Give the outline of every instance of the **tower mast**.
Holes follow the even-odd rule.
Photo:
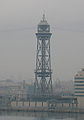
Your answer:
[[[35,78],[35,85],[34,83],[35,89],[35,94],[38,95],[48,95],[52,94],[52,76],[51,65],[50,50],[50,40],[52,33],[50,33],[50,26],[47,22],[45,18],[45,14],[43,14],[43,18],[42,19],[38,25],[36,36],[37,38],[37,48],[36,63]]]

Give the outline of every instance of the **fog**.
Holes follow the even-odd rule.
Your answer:
[[[66,80],[64,81],[72,80],[75,74],[79,69],[84,67],[84,57],[83,53],[84,49],[84,0],[0,0],[0,80],[9,79],[18,80],[20,81],[24,79],[30,82],[35,80],[34,79],[34,74],[36,58],[36,48],[37,40],[35,35],[37,28],[37,26],[41,19],[44,12],[45,11],[46,18],[51,27],[52,36],[51,41],[51,59],[53,74],[53,83],[58,78],[62,81]]]

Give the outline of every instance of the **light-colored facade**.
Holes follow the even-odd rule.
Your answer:
[[[74,93],[77,98],[78,102],[79,109],[80,108],[84,108],[84,68],[79,71],[77,73],[74,78],[74,85],[75,93]]]

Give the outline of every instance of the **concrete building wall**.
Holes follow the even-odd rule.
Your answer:
[[[80,108],[84,108],[84,97],[77,97],[78,103],[78,107]]]
[[[35,102],[30,102],[30,106],[33,107],[35,107]]]
[[[18,105],[19,107],[23,105],[22,103],[24,102],[18,102]]]
[[[37,102],[37,106],[40,107],[42,107],[42,102]]]
[[[42,102],[29,102],[30,101],[26,102],[22,102],[18,101],[19,102],[11,102],[11,106],[14,107],[18,107],[16,106],[21,107],[23,106],[28,107],[42,107],[42,106],[43,104],[43,108],[44,107],[48,107],[48,103],[47,102],[43,102],[44,103],[42,104]]]
[[[43,102],[43,106],[46,107],[48,106],[48,103],[47,102]]]
[[[29,106],[29,102],[24,102],[24,106],[28,107]]]
[[[16,102],[11,102],[11,106],[14,107],[16,106]]]

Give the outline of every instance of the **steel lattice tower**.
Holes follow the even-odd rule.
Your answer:
[[[50,50],[50,40],[52,33],[50,33],[50,26],[47,22],[45,18],[45,14],[43,14],[43,18],[42,19],[38,25],[36,36],[37,38],[37,50],[36,63],[35,78],[35,84],[34,82],[35,90],[35,94],[38,95],[51,95],[52,93],[52,76],[51,65]]]

